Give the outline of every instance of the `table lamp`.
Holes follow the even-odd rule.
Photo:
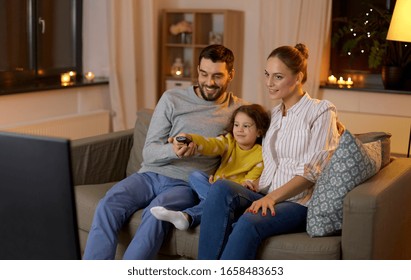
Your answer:
[[[411,11],[411,0],[397,0],[394,9],[389,28],[387,35],[387,40],[391,40],[405,42],[411,42],[411,15],[410,17]]]

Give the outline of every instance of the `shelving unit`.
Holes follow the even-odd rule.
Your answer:
[[[214,39],[232,50],[235,56],[235,77],[231,83],[228,90],[233,91],[237,96],[241,96],[243,53],[243,27],[244,25],[243,12],[231,10],[207,10],[173,9],[173,10],[162,10],[162,28],[160,70],[160,95],[167,89],[174,87],[185,87],[197,83],[197,72],[198,58],[202,49],[212,43],[209,38],[213,37]],[[192,29],[192,33],[182,33],[175,35],[170,32],[170,27],[182,21],[187,21],[191,23]],[[177,58],[181,58],[183,62],[184,68],[182,77],[174,77],[171,73],[171,68],[174,62]]]

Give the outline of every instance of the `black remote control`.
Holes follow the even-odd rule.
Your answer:
[[[189,144],[191,141],[190,139],[184,136],[178,136],[177,135],[176,140],[181,143]]]

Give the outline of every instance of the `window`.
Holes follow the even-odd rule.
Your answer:
[[[370,55],[375,41],[384,42],[389,25],[386,18],[391,16],[395,4],[395,0],[333,0],[332,11],[332,44],[330,62],[330,71],[335,75],[343,75],[347,73],[359,73],[372,79],[372,74],[380,76],[382,64],[369,62]],[[346,33],[342,33],[342,28],[348,28]],[[356,27],[352,28],[351,23],[356,23]],[[384,13],[382,17],[380,13]]]
[[[82,0],[0,0],[0,86],[5,87],[47,81],[59,81],[60,73],[70,71],[82,72],[82,44],[81,40],[82,28]]]

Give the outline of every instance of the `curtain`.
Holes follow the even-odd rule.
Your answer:
[[[131,16],[129,12],[132,12],[133,5],[131,0],[116,1],[112,0],[108,0],[108,16],[107,14],[108,22],[109,52],[109,80],[110,98],[112,110],[112,123],[114,131],[123,130],[127,128],[126,111],[126,104],[133,97],[125,94],[125,91],[136,91],[136,85],[132,78],[135,71],[133,60],[134,58],[134,53],[132,50],[132,42],[127,35],[133,37],[133,24]]]
[[[317,97],[320,80],[323,55],[328,41],[331,15],[331,0],[261,0],[259,3],[260,23],[259,36],[257,48],[260,56],[256,64],[259,67],[258,72],[262,77],[267,57],[273,49],[282,45],[290,45],[294,46],[298,43],[303,43],[309,48],[308,71],[308,79],[303,88],[313,97]],[[268,97],[265,84],[263,82],[253,84],[258,87],[251,92],[258,92],[257,102],[261,104],[268,104],[271,102]],[[245,90],[244,97],[247,100],[247,93],[252,90]]]
[[[152,81],[156,74],[156,59],[155,55],[157,47],[154,31],[157,25],[153,24],[155,15],[154,9],[155,1],[145,0],[133,1],[135,0],[107,0],[107,24],[109,47],[109,81],[110,99],[112,110],[112,123],[113,131],[117,131],[134,127],[137,109],[148,107],[154,107],[156,100],[156,83],[146,83],[143,81]]]

